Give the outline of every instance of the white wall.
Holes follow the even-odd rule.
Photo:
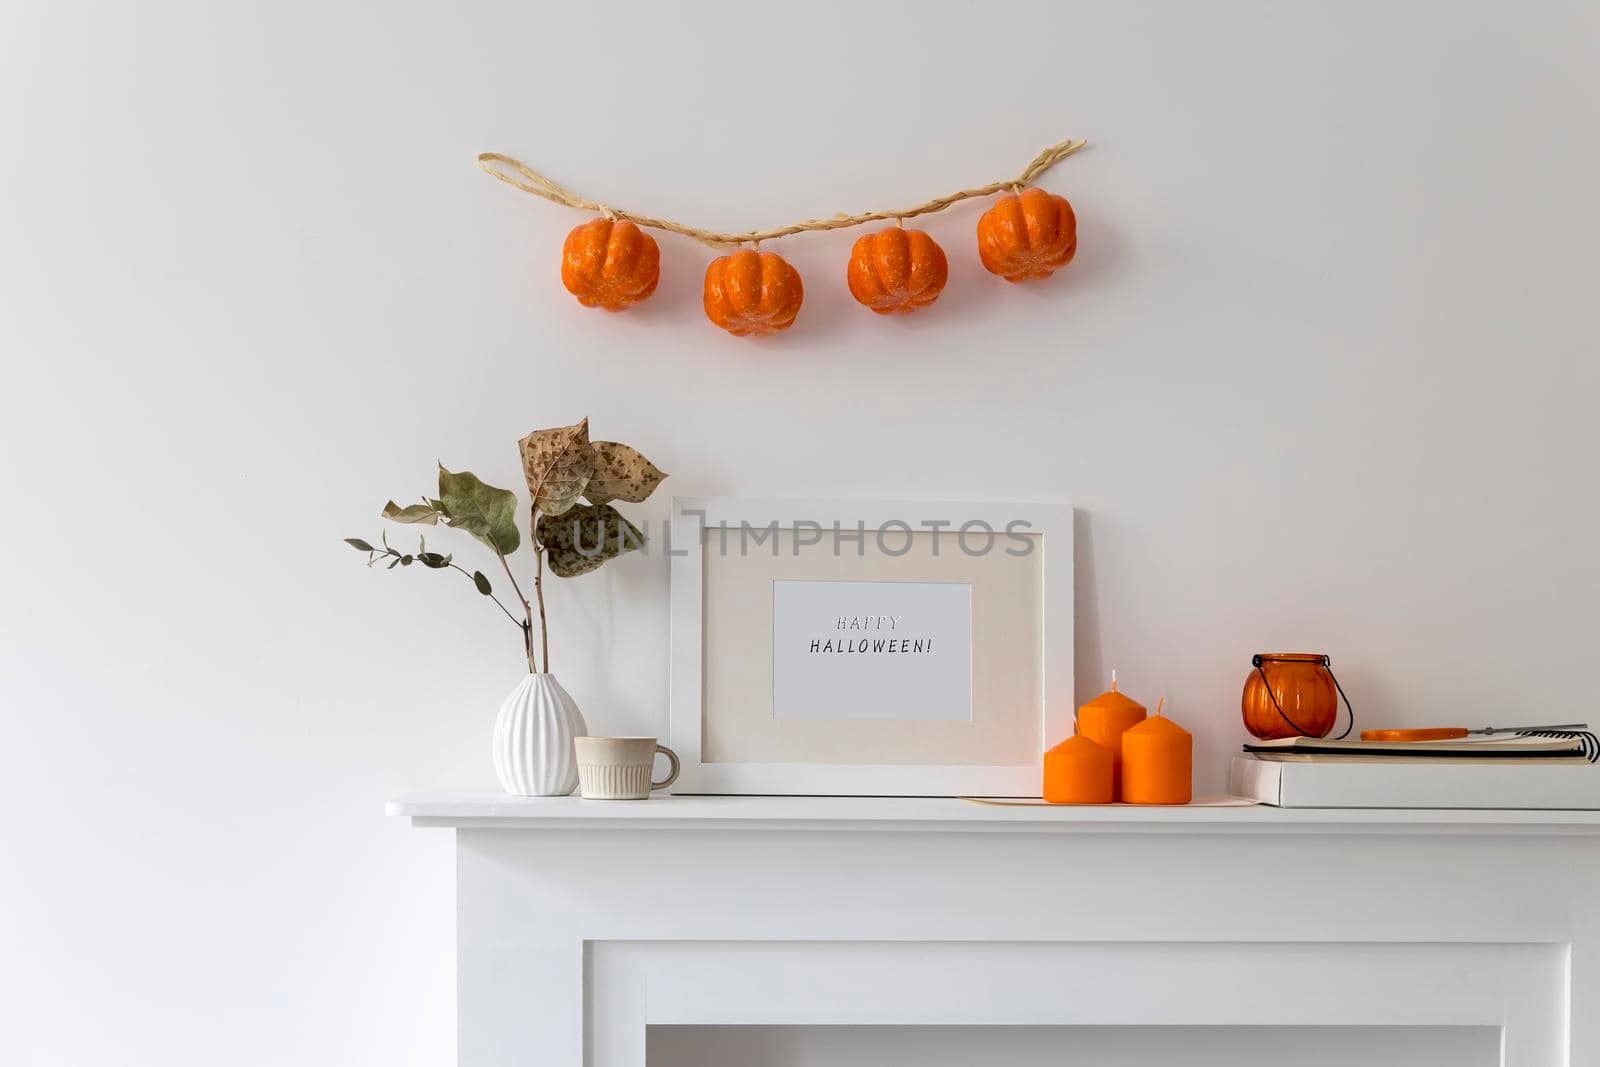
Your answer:
[[[515,485],[517,436],[588,414],[598,435],[635,443],[672,474],[663,493],[634,513],[659,520],[672,493],[990,498],[1068,494],[1080,516],[1078,692],[1099,692],[1110,669],[1197,732],[1202,786],[1218,786],[1251,651],[1325,649],[1369,723],[1567,719],[1587,710],[1583,664],[1595,648],[1595,283],[1600,274],[1600,11],[1586,3],[1111,4],[1016,0],[1003,4],[640,5],[20,4],[1,15],[0,434],[7,466],[0,702],[0,1063],[442,1064],[453,1050],[450,839],[383,819],[381,800],[409,789],[493,784],[486,739],[495,706],[521,669],[513,631],[450,575],[368,572],[340,537],[377,534],[382,501],[427,491],[435,459]],[[479,175],[475,152],[508,151],[587,193],[646,211],[730,229],[911,201],[1014,171],[1044,144],[1068,135],[1094,142],[1042,183],[1072,198],[1082,226],[1078,262],[1048,285],[1010,288],[977,266],[971,205],[927,222],[951,255],[951,287],[932,311],[886,322],[853,305],[842,284],[850,234],[795,238],[781,248],[807,279],[806,307],[791,334],[755,344],[719,334],[698,307],[705,249],[664,236],[662,286],[648,305],[621,317],[580,309],[555,280],[561,238],[581,218]],[[661,557],[629,560],[553,592],[554,666],[601,732],[665,731],[667,574]]]

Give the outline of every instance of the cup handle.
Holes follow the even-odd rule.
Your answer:
[[[655,752],[666,756],[670,762],[670,770],[668,776],[662,781],[651,781],[651,790],[666,788],[675,782],[679,775],[681,767],[679,758],[675,752],[666,746],[658,744],[655,747]]]

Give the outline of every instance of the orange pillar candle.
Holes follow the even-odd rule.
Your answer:
[[[1112,774],[1113,762],[1111,752],[1083,735],[1074,735],[1048,750],[1043,756],[1043,797],[1047,802],[1057,804],[1107,804],[1113,801]]]
[[[1157,714],[1130,728],[1122,735],[1122,800],[1131,804],[1180,805],[1189,803],[1192,798],[1192,761],[1193,739],[1190,733],[1160,714],[1159,705]]]
[[[1122,739],[1124,732],[1146,718],[1146,708],[1117,691],[1116,675],[1113,670],[1111,689],[1078,708],[1077,731],[1110,751],[1113,758],[1113,799],[1122,799]]]

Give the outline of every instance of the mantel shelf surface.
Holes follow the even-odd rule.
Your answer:
[[[705,796],[658,795],[646,801],[588,801],[575,797],[527,798],[486,791],[424,793],[388,802],[387,814],[411,819],[413,825],[477,829],[574,830],[964,832],[1088,833],[1183,833],[1551,834],[1580,835],[1600,833],[1600,811],[1548,811],[1473,809],[1283,809],[1264,806],[1194,806],[1184,807],[1007,805],[948,798]]]

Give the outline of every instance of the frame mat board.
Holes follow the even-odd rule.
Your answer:
[[[1041,757],[1038,714],[1015,714],[1018,708],[1037,709],[1041,700],[1038,660],[1043,641],[1039,619],[1041,548],[1016,557],[999,550],[974,558],[955,550],[949,533],[935,556],[932,532],[912,534],[910,550],[899,556],[884,555],[869,537],[862,555],[833,556],[830,543],[795,548],[793,529],[778,530],[777,555],[745,556],[733,567],[716,558],[717,546],[705,545],[703,621],[707,649],[748,649],[747,653],[706,657],[702,709],[702,763],[763,763],[995,765],[1025,763]],[[972,590],[972,714],[969,720],[874,719],[870,720],[776,718],[773,709],[773,582],[779,580],[959,583]]]

